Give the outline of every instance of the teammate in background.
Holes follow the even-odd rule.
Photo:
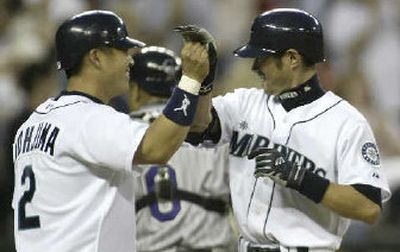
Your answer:
[[[105,104],[112,97],[128,90],[129,71],[132,60],[129,49],[143,47],[144,43],[128,37],[125,25],[120,17],[110,11],[88,11],[70,18],[59,27],[56,34],[56,45],[59,69],[65,70],[68,80],[67,90],[39,105],[29,118],[17,131],[14,142],[15,185],[13,203],[15,211],[15,239],[17,251],[92,251],[100,252],[135,251],[135,229],[133,183],[132,172],[137,164],[156,163],[163,164],[168,160],[182,143],[193,119],[201,83],[208,73],[209,66],[207,49],[199,43],[186,43],[182,49],[183,75],[180,82],[173,92],[161,115],[150,126],[132,120],[125,114],[117,112]],[[185,104],[185,113],[175,110]]]
[[[135,181],[135,189],[137,220],[137,247],[139,252],[159,251],[168,252],[187,251],[221,251],[231,252],[235,251],[236,244],[229,220],[229,189],[227,169],[228,155],[228,146],[225,145],[215,149],[200,147],[196,148],[188,144],[183,144],[168,162],[166,166],[151,165],[143,166],[143,174]],[[133,58],[135,63],[130,70],[131,80],[128,100],[132,118],[149,123],[159,116],[172,92],[173,88],[178,82],[181,76],[181,59],[172,51],[162,47],[151,46],[143,48]]]
[[[273,9],[258,16],[253,22],[249,43],[235,50],[234,54],[240,57],[255,58],[252,68],[263,80],[263,89],[242,89],[211,100],[211,95],[202,97],[199,102],[209,104],[207,111],[199,110],[193,126],[198,136],[190,141],[194,143],[207,139],[219,144],[230,142],[230,184],[233,207],[240,231],[239,251],[334,251],[340,247],[342,238],[353,218],[370,224],[374,223],[380,214],[382,201],[388,200],[390,196],[388,185],[380,165],[380,158],[373,134],[365,118],[350,104],[334,94],[321,89],[314,64],[324,61],[322,27],[318,20],[307,12],[296,9]],[[210,113],[211,103],[215,112]]]

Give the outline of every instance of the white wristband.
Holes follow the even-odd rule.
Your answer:
[[[201,83],[185,75],[182,75],[181,79],[177,86],[181,89],[185,91],[194,95],[198,95],[201,85]]]

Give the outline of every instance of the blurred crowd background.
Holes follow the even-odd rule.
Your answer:
[[[219,69],[216,84],[216,94],[222,94],[239,87],[260,87],[260,79],[250,71],[252,60],[234,58],[232,51],[248,41],[250,28],[253,18],[261,12],[277,7],[291,7],[302,8],[314,14],[323,23],[325,39],[326,62],[318,65],[321,81],[326,89],[331,90],[346,99],[361,111],[367,118],[374,130],[381,153],[382,167],[386,172],[393,195],[391,200],[383,206],[383,214],[378,223],[370,227],[358,222],[354,222],[344,239],[341,251],[400,251],[400,82],[400,0],[111,0],[0,0],[0,208],[0,252],[14,251],[13,232],[13,214],[11,203],[14,180],[11,147],[15,130],[33,109],[47,97],[55,95],[65,87],[65,76],[56,70],[54,50],[54,34],[59,24],[70,16],[82,11],[92,9],[107,9],[117,12],[125,21],[131,37],[139,39],[150,45],[164,46],[179,52],[182,45],[180,37],[171,30],[177,25],[193,23],[207,28],[216,38],[219,56]]]

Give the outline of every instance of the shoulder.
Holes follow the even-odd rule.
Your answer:
[[[368,123],[364,115],[356,108],[352,105],[346,100],[330,92],[329,92],[333,97],[337,97],[340,102],[336,108],[336,109],[338,113],[344,121],[351,123],[359,123],[361,124]]]
[[[129,115],[115,110],[115,109],[107,105],[95,104],[82,105],[85,106],[85,114],[82,118],[83,121],[90,124],[98,124],[104,127],[108,126],[113,125],[117,126],[119,124],[132,123],[137,124],[141,123],[131,119]]]
[[[232,91],[234,92],[229,92],[223,95],[218,96],[213,99],[213,101],[234,101],[238,103],[247,103],[266,99],[267,95],[263,89],[253,88],[239,88]]]
[[[255,88],[238,88],[231,92],[235,95],[243,97],[250,96],[265,96],[266,94],[264,90],[263,89]]]
[[[330,95],[333,100],[338,100],[337,104],[333,107],[331,115],[329,119],[329,125],[338,129],[341,136],[347,136],[342,138],[347,140],[347,137],[352,138],[356,136],[361,136],[365,134],[369,135],[373,134],[370,126],[367,120],[363,114],[356,108],[347,101],[334,94],[330,92],[327,94]]]
[[[85,125],[96,123],[106,125],[112,122],[123,120],[130,120],[128,115],[117,111],[110,106],[94,102],[88,99],[77,96],[68,96],[57,99],[50,98],[46,101],[37,107],[34,113],[38,120],[53,120],[61,123],[65,126],[69,125],[75,128],[82,124]]]

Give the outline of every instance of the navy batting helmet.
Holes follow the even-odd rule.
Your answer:
[[[171,95],[173,87],[177,84],[181,76],[181,59],[172,51],[162,47],[151,46],[143,48],[133,57],[134,63],[130,71],[130,76],[131,80],[136,82],[142,89],[153,95],[161,97],[168,97]]]
[[[323,36],[322,27],[319,21],[312,15],[302,10],[287,8],[278,8],[263,13],[256,17],[252,25],[250,40],[247,44],[239,48],[234,51],[235,56],[253,58],[260,57],[283,52],[291,48],[296,50],[312,63],[316,63],[324,61],[323,44]]]
[[[119,16],[112,12],[108,11],[95,10],[93,11],[87,11],[74,16],[63,23],[58,29],[56,33],[56,40],[57,68],[67,70],[74,67],[78,63],[79,63],[83,55],[93,48],[104,46],[126,49],[146,46],[143,42],[129,38],[124,22]]]

